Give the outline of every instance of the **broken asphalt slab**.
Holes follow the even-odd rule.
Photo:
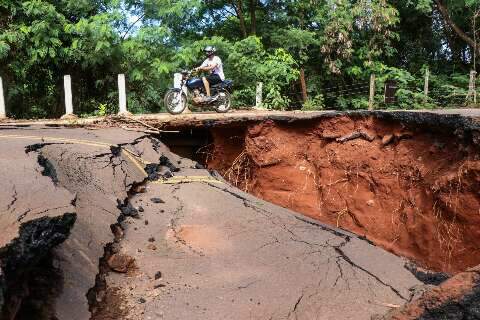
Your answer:
[[[14,273],[9,266],[21,258],[32,265],[49,253],[54,245],[64,242],[53,250],[55,268],[61,272],[62,288],[59,295],[50,303],[53,309],[50,313],[59,319],[89,319],[90,315],[87,293],[95,284],[100,259],[104,254],[104,247],[114,239],[109,227],[117,222],[119,215],[118,203],[124,201],[130,188],[137,183],[141,183],[146,177],[143,167],[132,154],[136,152],[134,145],[144,138],[139,134],[112,129],[95,131],[80,129],[69,129],[65,131],[45,128],[24,128],[1,133],[0,140],[2,172],[4,179],[4,190],[0,198],[3,209],[0,221],[2,229],[1,242],[3,247],[2,270],[7,282],[4,287],[5,301],[4,316],[7,320],[21,308],[22,299],[29,293],[8,285],[23,277],[28,279],[29,268],[18,266]],[[31,223],[44,222],[32,232]],[[36,245],[32,254],[25,250],[32,246],[31,242]],[[30,230],[31,235],[23,236],[24,230]],[[28,246],[18,242],[25,238]],[[44,227],[46,218],[51,223]],[[54,224],[57,220],[62,228]]]
[[[145,193],[134,195],[130,200],[134,207],[143,207],[140,219],[127,218],[124,222],[125,234],[118,244],[118,252],[134,258],[136,267],[129,274],[112,272],[106,276],[107,287],[113,288],[123,317],[131,319],[301,319],[368,319],[375,314],[383,314],[393,306],[403,304],[410,299],[410,288],[420,283],[405,269],[403,260],[372,245],[349,233],[334,229],[246,194],[223,183],[210,183],[207,170],[181,169],[180,174],[197,176],[196,181],[171,184],[154,182],[149,184]],[[156,203],[149,200],[154,195],[160,196],[164,203]],[[109,313],[102,309],[98,314],[104,316]],[[198,181],[203,174],[205,182]]]
[[[23,280],[29,272],[29,267],[36,264],[45,257],[54,246],[59,244],[67,238],[76,218],[76,211],[73,204],[75,196],[66,189],[56,186],[52,179],[45,171],[46,169],[39,164],[37,155],[25,154],[25,141],[13,140],[8,143],[0,142],[0,175],[2,179],[2,192],[0,192],[0,206],[1,210],[0,221],[0,263],[2,271],[0,275],[0,296],[4,303],[4,313],[6,320],[11,315],[15,314],[20,306],[21,299],[26,293],[23,287]]]

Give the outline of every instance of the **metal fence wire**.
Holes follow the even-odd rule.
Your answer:
[[[330,85],[322,87],[315,91],[308,92],[309,99],[320,96],[324,100],[321,108],[334,109],[359,109],[363,108],[400,109],[458,108],[469,107],[478,107],[476,87],[476,74],[473,70],[469,75],[464,75],[460,81],[454,77],[450,79],[440,81],[432,74],[428,70],[416,72],[409,81],[401,81],[383,76],[376,80],[373,74],[369,82],[365,80],[346,84]],[[296,91],[288,93],[290,97],[295,97],[297,105],[305,104],[301,92]]]

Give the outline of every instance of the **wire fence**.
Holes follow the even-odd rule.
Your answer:
[[[466,108],[479,107],[477,100],[477,85],[476,72],[472,71],[468,74],[457,74],[450,77],[432,74],[427,70],[408,75],[407,79],[393,75],[384,75],[370,77],[370,81],[364,80],[336,84],[330,83],[308,92],[308,100],[304,101],[302,93],[297,91],[289,92],[289,96],[294,98],[294,105],[304,109],[306,105],[313,109],[375,109],[418,109],[441,108]]]

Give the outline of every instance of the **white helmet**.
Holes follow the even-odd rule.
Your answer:
[[[207,56],[211,56],[211,55],[215,54],[216,50],[216,48],[212,46],[206,46],[204,49],[204,51]]]

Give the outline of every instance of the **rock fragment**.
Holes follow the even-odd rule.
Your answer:
[[[108,259],[107,263],[110,268],[116,272],[125,273],[134,266],[135,260],[135,259],[127,255],[118,253],[120,254],[114,254]]]
[[[146,247],[149,249],[155,251],[153,250],[157,250],[157,248],[154,244],[150,244]]]
[[[157,197],[152,198],[150,199],[151,201],[152,202],[157,204],[161,203],[165,203],[163,200]]]
[[[116,224],[111,227],[111,228],[114,235],[115,241],[119,241],[123,238],[124,234],[124,232],[122,228],[117,224]]]
[[[385,316],[376,318],[383,320],[406,320],[423,319],[428,320],[447,319],[452,320],[475,319],[479,319],[480,291],[480,265],[458,274],[443,282],[438,286],[429,286],[425,292],[418,298],[406,304],[400,308],[393,310]]]
[[[393,141],[394,136],[392,134],[388,134],[388,135],[383,136],[382,141],[382,145],[385,146],[389,144]]]

